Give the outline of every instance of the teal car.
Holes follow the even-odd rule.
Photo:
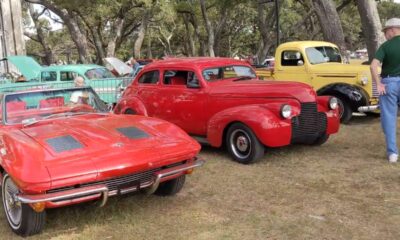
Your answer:
[[[116,90],[118,85],[126,78],[116,77],[105,67],[99,65],[91,64],[58,65],[48,66],[42,66],[31,57],[25,56],[10,56],[5,59],[16,67],[23,76],[22,81],[20,77],[18,81],[4,81],[0,82],[0,92],[5,92],[23,90],[40,87],[52,87],[57,88],[70,87],[74,85],[73,81],[76,77],[80,76],[85,79],[85,84],[93,88],[104,102],[109,103],[116,103]]]

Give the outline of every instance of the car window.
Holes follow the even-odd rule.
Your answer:
[[[168,70],[164,72],[163,84],[166,85],[185,86],[187,85],[188,81],[194,81],[194,80],[198,81],[198,79],[193,71],[180,71],[172,70]]]
[[[142,84],[157,84],[159,80],[159,71],[155,70],[157,71],[150,71],[145,73],[139,78],[138,82]]]
[[[222,80],[225,79],[232,78],[245,77],[256,78],[256,75],[251,67],[245,66],[232,65],[230,66],[224,66],[206,69],[202,72],[203,76],[204,79],[208,81]]]
[[[73,81],[78,75],[77,73],[68,71],[61,71],[60,74],[60,80],[63,81]]]
[[[49,71],[47,72],[43,72],[41,73],[41,77],[42,81],[47,81],[45,82],[52,81],[57,81],[57,73],[54,71]]]
[[[93,68],[95,69],[91,69],[85,72],[85,76],[89,79],[99,79],[110,78],[114,78],[115,76],[106,68]]]
[[[304,65],[301,63],[304,63],[304,59],[302,55],[299,51],[291,50],[287,50],[289,51],[284,51],[282,52],[281,61],[281,65],[284,66],[295,66]]]

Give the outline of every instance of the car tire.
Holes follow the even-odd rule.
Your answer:
[[[163,196],[171,196],[177,194],[183,187],[185,182],[186,176],[184,175],[182,175],[177,178],[169,180],[165,182],[160,183],[160,184],[156,191],[155,192],[156,195]]]
[[[323,144],[329,139],[330,135],[325,133],[321,135],[317,138],[316,138],[312,144],[313,145],[318,146]]]
[[[17,234],[23,236],[28,236],[36,234],[40,232],[43,228],[45,224],[46,213],[47,212],[43,211],[39,213],[34,211],[28,204],[24,204],[20,202],[13,201],[11,196],[19,192],[19,189],[8,174],[5,174],[3,178],[2,185],[2,195],[3,207],[6,217],[8,223],[12,230]]]
[[[349,122],[352,116],[353,111],[352,110],[350,105],[347,100],[346,100],[342,97],[337,97],[338,101],[339,114],[341,123],[345,123],[344,124]]]
[[[241,123],[233,123],[229,128],[226,135],[226,140],[225,138],[227,148],[230,154],[233,158],[236,161],[243,164],[249,164],[263,157],[265,149],[251,129],[245,125]]]

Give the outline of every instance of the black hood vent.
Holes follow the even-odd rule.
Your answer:
[[[52,138],[50,138],[46,140],[47,144],[51,146],[52,147],[54,151],[58,153],[72,150],[77,149],[83,148],[83,145],[70,135],[65,135],[67,136],[63,136]]]
[[[123,135],[131,139],[137,139],[148,138],[149,136],[149,134],[148,134],[142,130],[138,128],[134,127],[126,127],[122,128],[117,128],[117,131],[121,133]]]

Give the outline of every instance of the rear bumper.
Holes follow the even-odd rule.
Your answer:
[[[185,164],[170,168],[161,170],[155,173],[150,181],[141,183],[137,185],[132,186],[110,191],[108,187],[104,184],[100,184],[92,186],[82,187],[72,189],[58,192],[32,195],[22,194],[15,195],[15,200],[25,204],[29,204],[45,202],[51,202],[52,207],[62,206],[91,200],[101,198],[102,200],[100,206],[105,206],[109,196],[111,196],[133,192],[141,189],[148,188],[147,192],[150,194],[156,190],[161,182],[165,181],[186,173],[186,171],[202,166],[205,162],[204,160],[197,158],[193,161]]]

